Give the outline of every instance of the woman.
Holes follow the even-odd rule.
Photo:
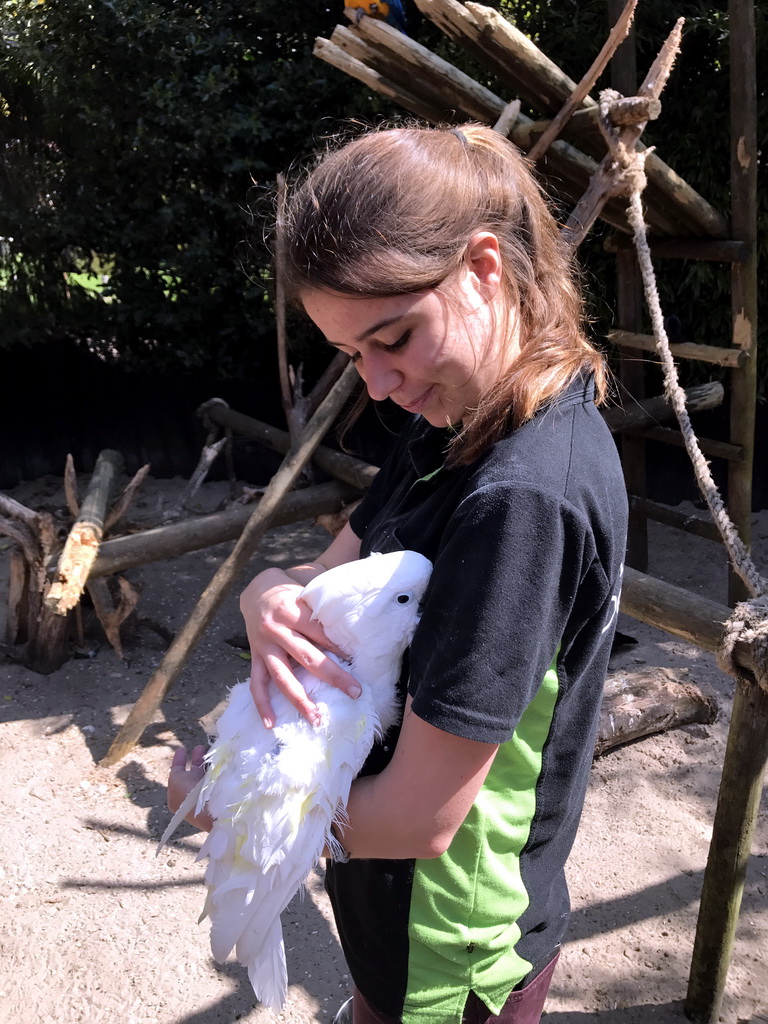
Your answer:
[[[314,563],[260,573],[244,592],[241,604],[252,647],[252,695],[267,725],[272,720],[266,685],[270,677],[311,720],[314,708],[292,673],[297,661],[355,697],[356,682],[323,654],[329,645],[298,599],[301,586],[323,570],[374,551],[414,548],[433,560],[434,570],[403,680],[403,726],[374,749],[349,798],[349,823],[336,831],[349,860],[328,863],[327,886],[354,984],[354,1024],[371,1021],[440,1023],[495,1020],[516,1024],[538,1022],[570,909],[563,869],[580,817],[617,607],[625,542],[626,502],[615,446],[595,406],[606,390],[602,359],[582,334],[580,301],[565,248],[538,186],[519,151],[491,129],[471,124],[458,129],[401,128],[367,134],[326,157],[291,197],[287,218],[288,290],[331,345],[351,355],[373,401],[390,399],[412,414],[369,492],[336,539]],[[168,799],[176,806],[200,769],[200,749],[187,772],[183,750],[174,761]]]

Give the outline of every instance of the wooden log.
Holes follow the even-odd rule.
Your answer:
[[[339,63],[337,49],[346,52],[359,78],[367,85],[392,99],[399,90],[398,102],[413,113],[435,123],[458,123],[472,116],[495,127],[505,106],[504,101],[425,48],[398,32],[396,45],[389,36],[379,34],[373,47],[373,30],[367,29],[366,39],[340,25],[335,29],[328,47],[318,44],[315,55],[345,71],[347,66]],[[551,147],[546,159],[539,167],[539,172],[557,193],[565,192],[574,202],[582,195],[597,165],[596,161],[559,139]],[[525,133],[531,119],[519,113],[504,131],[526,153],[535,141]],[[602,210],[601,218],[624,233],[629,230],[623,203],[611,200]],[[685,233],[681,223],[652,208],[647,215],[653,230],[678,234]],[[431,72],[417,72],[414,66],[409,67],[402,55],[410,54],[412,65],[419,62]],[[415,73],[418,76],[420,94],[416,99],[411,91]],[[363,17],[361,26],[371,21]]]
[[[640,271],[634,251],[618,254],[616,261],[617,283],[617,320],[626,330],[636,330],[641,325],[643,308]],[[647,455],[645,441],[626,431],[621,437],[621,459],[626,488],[631,493],[644,496],[647,488]],[[626,564],[641,571],[646,571],[648,562],[648,534],[646,517],[638,508],[630,509],[628,526]],[[630,395],[637,401],[641,401],[646,397],[645,367],[632,353],[620,348],[619,353],[619,376],[623,393]]]
[[[201,408],[212,421],[228,427],[236,432],[260,441],[273,450],[284,454],[288,452],[290,445],[289,436],[286,432],[231,409],[222,400],[214,400]],[[338,479],[360,490],[366,489],[372,481],[378,469],[356,458],[320,445],[316,450],[313,457],[316,464],[326,472]]]
[[[756,684],[738,680],[736,691],[708,860],[705,874],[684,1011],[697,1024],[713,1024],[718,1021],[734,940],[768,756],[768,693]],[[733,345],[755,354],[757,339],[757,65],[754,3],[750,0],[729,0],[729,14],[732,236],[748,243],[749,255],[743,264],[734,264],[731,274],[733,330]],[[744,448],[744,460],[729,465],[728,487],[730,514],[746,546],[750,543],[756,385],[756,358],[751,358],[744,369],[731,371],[731,440]],[[747,596],[744,584],[732,571],[729,578],[729,596],[732,603]]]
[[[638,401],[628,399],[625,408],[613,408],[603,412],[603,416],[610,430],[615,433],[630,430],[635,430],[674,419],[674,411],[663,395]],[[701,411],[719,406],[723,402],[724,392],[723,385],[718,382],[712,382],[685,390],[688,412]]]
[[[351,58],[359,62],[383,81],[402,91],[404,95],[412,93],[414,82],[412,70],[405,61],[386,45],[379,45],[368,37],[364,37],[358,30],[338,25],[332,33],[331,42]],[[442,123],[459,123],[466,120],[469,115],[462,111],[462,97],[460,93],[453,95],[445,82],[439,77],[428,77],[422,73],[418,79],[418,100],[424,110],[429,110],[434,113],[430,120]],[[407,52],[419,45],[409,39],[410,46],[405,48]],[[363,17],[361,24],[372,19]]]
[[[691,259],[704,261],[737,263],[745,262],[748,257],[748,247],[745,242],[728,240],[691,238],[665,239],[650,239],[650,251],[653,258]],[[634,240],[628,236],[612,234],[605,239],[603,246],[606,251],[611,252],[634,250]]]
[[[568,98],[548,127],[529,152],[530,161],[535,162],[545,153],[549,146],[560,133],[564,125],[583,102],[606,67],[609,61],[629,32],[635,9],[638,0],[627,0],[624,9],[612,28],[606,41],[592,65]],[[649,110],[637,117],[635,112],[635,121],[628,122],[612,120],[614,124],[619,123],[636,123],[646,120],[651,116]],[[615,116],[619,115],[619,111],[614,111]]]
[[[749,546],[751,537],[752,487],[756,414],[758,345],[757,336],[758,311],[757,196],[759,150],[757,136],[757,65],[754,0],[729,0],[730,104],[731,150],[730,172],[731,194],[731,238],[743,240],[748,248],[745,262],[731,266],[732,344],[752,356],[742,371],[732,370],[730,382],[730,439],[744,448],[744,460],[728,467],[728,502],[731,518],[745,545]],[[749,595],[735,572],[731,571],[729,578],[729,601],[734,604]]]
[[[10,646],[15,646],[23,644],[27,641],[29,633],[29,626],[28,619],[30,574],[28,562],[20,548],[14,547],[10,554],[7,610],[5,636],[5,642]]]
[[[670,343],[669,347],[673,357],[682,358],[728,367],[744,367],[749,357],[748,351],[742,349],[719,347],[711,345],[685,342],[681,343]],[[607,333],[607,340],[622,347],[657,353],[657,345],[655,336],[622,330],[614,330]]]
[[[100,453],[78,518],[71,529],[58,563],[56,577],[44,599],[46,607],[63,616],[77,604],[83,591],[102,538],[107,506],[124,463],[122,455],[117,451],[106,449]]]
[[[88,578],[87,589],[92,601],[96,615],[110,643],[118,657],[122,660],[123,655],[120,629],[123,623],[136,608],[140,594],[123,576],[117,580],[118,588],[118,600],[115,604],[107,580]]]
[[[626,566],[619,610],[638,620],[667,632],[714,654],[718,652],[723,636],[724,626],[731,614],[730,608],[669,583],[638,572]],[[743,668],[754,674],[754,659],[751,646],[740,641],[735,646],[735,660]]]
[[[688,724],[698,723],[709,724],[717,718],[717,705],[681,674],[665,668],[639,670],[621,670],[610,673],[605,684],[594,754],[598,757],[620,745]]]
[[[731,461],[738,461],[743,458],[743,447],[714,439],[698,436],[699,447],[705,455],[721,458]],[[677,447],[685,447],[685,440],[680,430],[662,427],[649,427],[637,432],[639,436],[649,439],[671,444]],[[626,432],[631,435],[635,433],[634,431]]]
[[[629,494],[628,497],[630,512],[641,512],[644,517],[652,520],[713,541],[720,542],[722,537],[714,523],[694,515],[687,515],[667,506],[643,497]]]
[[[625,188],[617,174],[618,170],[613,152],[609,152],[602,160],[587,189],[572,212],[565,226],[564,234],[573,247],[578,246],[590,229],[608,198]],[[679,50],[683,19],[679,19],[660,50],[638,91],[638,95],[658,99],[668,79],[675,58]],[[634,149],[644,128],[644,123],[622,127],[619,133],[619,141],[629,152]]]
[[[687,993],[684,1009],[687,1017],[698,1024],[714,1024],[721,1019],[720,1011],[740,908],[768,759],[768,693],[755,683],[737,681],[710,848],[704,877]]]
[[[335,44],[319,36],[314,43],[313,55],[323,60],[369,87],[379,92],[416,115],[434,123],[442,121],[444,112],[426,104],[415,94],[398,86],[342,50]]]
[[[455,0],[416,0],[418,8],[447,35],[474,54],[515,94],[528,101],[534,108],[546,113],[555,113],[578,86],[521,31],[494,9],[473,3],[460,4]],[[584,107],[595,103],[589,96],[580,101]]]
[[[349,365],[305,428],[296,447],[292,449],[271,481],[262,499],[242,533],[233,551],[215,574],[189,618],[176,637],[133,708],[102,762],[109,767],[130,751],[154,715],[167,691],[179,675],[192,651],[218,609],[230,587],[247,563],[276,510],[298,477],[312,453],[350,395],[358,378],[354,365]]]
[[[643,309],[642,281],[636,253],[633,249],[616,256],[616,311],[618,324],[625,330],[638,331],[642,327]],[[647,490],[647,447],[644,439],[625,431],[621,438],[621,461],[627,491],[644,498]],[[637,87],[635,39],[634,29],[630,28],[629,35],[619,48],[611,64],[610,71],[611,87],[624,95],[633,96]],[[648,524],[646,515],[638,508],[630,508],[625,564],[645,573],[648,565]],[[637,400],[646,398],[645,365],[630,351],[620,348],[618,370],[622,393],[630,394]],[[608,0],[609,22],[614,22],[622,16],[624,0]]]
[[[36,591],[30,594],[30,606],[33,611],[29,616],[33,623],[33,628],[24,651],[23,662],[28,668],[40,674],[47,675],[59,669],[68,658],[69,626],[69,615],[56,613],[45,603],[48,587],[47,583],[42,592]]]
[[[150,470],[149,463],[139,469],[127,485],[123,492],[108,513],[104,525],[104,534],[111,530],[126,512],[140,487]]]
[[[383,22],[369,17],[363,17],[357,22],[355,31],[369,46],[391,53],[393,64],[397,62],[406,81],[413,81],[414,74],[420,83],[427,82],[430,88],[439,90],[445,96],[447,109],[457,108],[465,119],[474,119],[484,122],[490,122],[499,117],[504,109],[504,101],[490,90],[427,48]]]
[[[88,580],[128,570],[152,562],[173,558],[181,554],[237,539],[253,513],[253,506],[240,505],[209,515],[194,517],[181,522],[103,541]],[[347,484],[333,482],[319,485],[289,493],[279,507],[270,522],[271,527],[292,523],[325,513],[337,512],[345,502],[354,500],[361,492]]]
[[[494,73],[513,93],[527,99],[534,108],[545,114],[559,110],[576,87],[576,83],[540,50],[536,45],[495,10],[473,3],[462,4],[454,0],[416,0],[418,8],[443,31]],[[728,225],[725,217],[653,153],[646,160],[648,220],[653,229],[680,235],[711,235],[715,237],[728,237]],[[528,153],[535,140],[526,136],[526,125],[533,123],[527,118],[516,125],[515,142]],[[591,96],[585,96],[581,110],[597,106]],[[623,224],[627,231],[625,218],[614,215],[610,223]],[[550,158],[559,163],[563,155],[551,151]],[[581,116],[577,110],[567,127]],[[672,230],[676,222],[688,230]],[[600,142],[598,153],[604,153],[604,142]]]
[[[228,438],[226,436],[214,441],[208,440],[204,445],[197,465],[184,489],[173,506],[167,509],[162,516],[163,522],[169,523],[179,519],[187,512],[189,505],[206,478],[211,466],[228,442]]]

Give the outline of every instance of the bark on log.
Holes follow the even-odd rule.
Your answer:
[[[399,67],[398,80],[412,80],[416,76],[420,85],[425,82],[433,93],[440,96],[448,111],[452,109],[459,111],[463,119],[491,120],[500,115],[505,105],[501,98],[447,61],[420,44],[385,23],[369,17],[363,17],[348,34],[357,36],[368,44],[368,53],[385,52],[390,56],[390,66]]]
[[[29,633],[28,613],[29,609],[29,590],[30,574],[28,562],[20,548],[14,547],[10,555],[8,594],[5,641],[10,646],[15,646],[26,643]]]
[[[543,156],[549,146],[559,134],[573,113],[580,107],[602,73],[618,47],[628,34],[638,0],[627,0],[624,9],[609,33],[609,37],[592,65],[565,102],[546,130],[529,153],[530,161],[535,162]],[[647,113],[645,118],[641,116],[635,119],[639,121],[649,118]]]
[[[626,185],[623,181],[621,168],[618,167],[614,153],[609,151],[601,162],[586,191],[579,201],[568,219],[563,233],[573,247],[577,247],[589,231],[609,198],[626,190]],[[658,99],[666,83],[679,48],[683,19],[679,19],[663,45],[638,91],[639,96]],[[634,150],[645,125],[643,121],[639,124],[622,127],[617,136],[622,145],[628,151]]]
[[[57,530],[53,517],[47,513],[37,513],[6,495],[0,494],[0,533],[9,536],[17,546],[11,557],[6,637],[19,661],[35,672],[47,674],[59,667],[67,658],[68,622],[66,617],[55,616],[44,603],[49,587],[46,570],[59,545]]]
[[[646,624],[654,626],[712,653],[717,653],[724,633],[724,625],[731,615],[732,609],[668,583],[625,567],[620,605],[620,610]],[[735,661],[754,675],[755,669],[752,647],[739,640],[734,649]]]
[[[318,39],[314,54],[398,102],[413,113],[435,123],[458,123],[470,117],[491,125],[497,125],[505,107],[503,100],[413,40],[370,18],[362,18],[355,30],[339,27],[333,32],[332,41]],[[541,163],[539,171],[556,192],[567,194],[575,203],[586,189],[598,162],[559,139],[552,144],[546,160]],[[659,175],[673,190],[688,189],[672,203],[661,198],[659,210],[655,201],[648,211],[649,224],[655,231],[680,235],[702,233],[704,228],[689,225],[682,213],[708,211],[713,209],[665,165],[659,162]],[[504,132],[526,153],[549,123],[544,123],[534,137],[527,133],[532,120],[521,114]],[[601,213],[602,219],[622,232],[629,230],[622,200],[610,200]],[[605,144],[593,120],[591,127],[598,138],[597,151],[601,158],[605,151]],[[419,96],[412,93],[414,78],[419,82]]]
[[[655,668],[635,671],[624,670],[611,673],[606,680],[595,747],[595,757],[599,756],[616,747],[641,738],[692,723],[712,723],[717,715],[717,706],[681,674],[665,668]]]
[[[107,507],[117,479],[123,468],[123,457],[119,452],[107,449],[100,453],[78,518],[70,532],[58,563],[56,578],[44,599],[45,606],[59,615],[64,615],[79,602],[102,538]]]
[[[255,507],[241,505],[223,511],[192,518],[182,522],[116,538],[103,542],[91,570],[89,581],[152,562],[172,558],[184,553],[209,547],[213,545],[237,539],[253,513]],[[272,518],[270,525],[277,526],[295,522],[323,513],[334,512],[360,495],[360,490],[343,483],[328,483],[289,493]]]
[[[743,458],[744,452],[741,446],[718,440],[698,436],[699,446],[704,454],[710,456],[738,462]],[[663,427],[650,427],[637,432],[637,435],[649,439],[671,444],[678,447],[685,447],[685,440],[681,431]],[[627,433],[633,434],[634,430]]]
[[[312,54],[323,60],[371,88],[381,93],[401,106],[428,121],[435,123],[443,120],[443,112],[439,109],[430,106],[408,90],[403,89],[377,72],[368,68],[365,64],[346,53],[333,43],[321,37],[316,39]]]
[[[663,395],[638,401],[628,398],[625,408],[613,408],[603,412],[603,417],[611,431],[615,433],[631,430],[636,430],[674,419],[674,411]],[[722,404],[724,393],[723,386],[718,381],[686,389],[686,403],[689,413],[714,408]]]
[[[211,420],[236,432],[260,441],[273,450],[283,454],[289,452],[290,440],[286,432],[229,408],[226,403],[220,400],[211,400],[199,409]],[[356,458],[320,445],[312,457],[318,466],[336,478],[360,490],[367,488],[372,481],[378,469]]]
[[[182,670],[190,654],[218,609],[235,579],[243,569],[277,509],[352,391],[357,377],[354,367],[350,364],[303,431],[298,444],[289,454],[271,481],[262,499],[240,537],[233,551],[216,573],[139,698],[103,760],[103,764],[112,765],[130,751],[145,729],[168,690]]]
[[[506,84],[513,94],[527,99],[541,114],[554,113],[562,107],[576,87],[576,83],[497,11],[474,3],[461,4],[454,0],[415,0],[419,9],[447,35],[472,54]],[[671,233],[682,235],[708,235],[725,238],[728,231],[727,219],[653,153],[646,160],[648,221],[653,228],[668,233],[675,221],[687,229]],[[536,140],[525,136],[525,122],[531,123],[527,117],[510,137],[527,152]],[[556,175],[560,173],[557,143],[553,143],[548,155]],[[625,218],[613,214],[614,202],[603,212],[611,217],[610,223],[624,223],[622,230],[627,231]],[[570,125],[581,116],[577,110],[564,130],[564,136],[571,139]],[[582,101],[580,109],[596,107],[595,100],[588,96]],[[582,183],[580,190],[573,198],[577,199],[586,186]],[[601,157],[605,146],[601,143],[597,152]],[[547,127],[542,124],[537,135]]]
[[[630,511],[642,511],[645,517],[659,523],[670,526],[715,542],[721,542],[722,538],[715,524],[709,520],[705,520],[693,515],[687,515],[660,503],[638,496],[628,495]]]
[[[650,250],[653,258],[663,258],[691,259],[718,262],[743,263],[748,259],[749,251],[747,243],[741,241],[692,238],[650,239]],[[628,250],[634,251],[634,242],[632,238],[624,235],[609,235],[604,242],[604,249],[609,252]]]
[[[743,349],[719,347],[711,345],[683,342],[681,343],[670,343],[669,347],[673,357],[689,359],[732,368],[745,366],[750,354]],[[657,344],[654,335],[615,330],[607,333],[607,340],[622,347],[657,353]]]

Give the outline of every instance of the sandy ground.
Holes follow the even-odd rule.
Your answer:
[[[5,834],[0,861],[0,1018],[10,1024],[101,1022],[128,1024],[266,1024],[273,1016],[255,1002],[244,969],[234,962],[216,966],[209,953],[206,925],[196,924],[203,902],[202,865],[194,862],[201,838],[185,826],[157,859],[154,846],[167,821],[164,784],[172,748],[205,740],[198,722],[248,670],[245,660],[225,640],[241,630],[235,595],[231,595],[138,747],[113,770],[97,764],[164,652],[158,635],[142,627],[121,661],[95,633],[89,656],[76,658],[47,678],[0,658],[0,749],[3,759],[0,816]],[[614,667],[665,666],[681,669],[721,706],[715,725],[688,727],[614,751],[595,763],[581,830],[568,868],[575,913],[545,1012],[550,1024],[680,1022],[702,880],[727,729],[732,683],[704,652],[623,617],[618,627],[639,641],[615,656]],[[328,1022],[348,992],[349,981],[318,873],[284,915],[290,984],[288,1003],[278,1019],[287,1022]],[[732,1024],[768,1010],[768,829],[763,811],[753,849],[721,1020]],[[131,578],[142,585],[141,611],[174,629],[181,626],[230,544],[131,572]],[[653,529],[651,572],[725,603],[724,558],[712,543],[657,526]],[[250,575],[265,562],[287,563],[313,555],[328,542],[326,533],[310,523],[270,532],[248,570]],[[178,493],[184,481],[150,481],[128,519],[151,518]],[[57,479],[45,478],[17,487],[13,495],[35,509],[63,504]],[[768,572],[768,512],[755,517],[755,551],[761,572]],[[197,511],[213,510],[223,496],[223,485],[209,484],[200,493]],[[8,546],[0,536],[0,604],[4,604]]]

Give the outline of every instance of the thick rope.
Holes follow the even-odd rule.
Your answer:
[[[675,413],[683,436],[685,447],[693,465],[697,483],[721,536],[734,569],[752,596],[751,600],[739,603],[726,623],[718,659],[720,667],[741,679],[750,678],[733,660],[734,645],[739,640],[752,645],[757,681],[768,692],[768,582],[757,570],[728,513],[697,440],[686,406],[685,393],[679,383],[677,369],[671,354],[653,268],[642,207],[641,195],[646,183],[644,168],[645,159],[652,149],[629,152],[609,119],[610,108],[620,95],[613,90],[604,90],[600,96],[600,125],[615,160],[617,191],[629,191],[628,219],[634,233],[634,240],[657,348],[663,368],[665,394]]]

